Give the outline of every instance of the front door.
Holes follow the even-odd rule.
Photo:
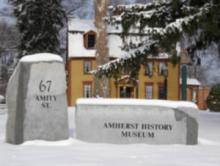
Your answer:
[[[134,87],[126,86],[122,86],[124,87],[120,87],[119,92],[120,98],[134,98],[135,97],[134,94]]]

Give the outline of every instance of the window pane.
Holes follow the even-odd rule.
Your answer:
[[[153,97],[153,86],[151,85],[146,85],[145,88],[146,99],[152,99]]]
[[[84,73],[89,73],[87,72],[91,71],[91,67],[92,69],[91,65],[92,67],[91,62],[91,61],[84,61]]]
[[[166,76],[167,74],[167,67],[165,63],[161,62],[160,64],[159,62],[159,75],[163,75]]]
[[[196,103],[197,101],[197,92],[194,88],[192,91],[192,102]]]
[[[91,92],[92,88],[91,90],[91,84],[84,84],[83,90],[84,92],[83,93],[83,97],[88,98],[92,97],[91,96]]]
[[[159,99],[167,99],[167,95],[166,84],[162,85],[159,85]]]
[[[95,35],[93,34],[89,35],[88,36],[88,48],[94,48],[95,46]]]

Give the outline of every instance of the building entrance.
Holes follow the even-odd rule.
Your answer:
[[[133,87],[123,86],[125,87],[120,87],[119,91],[120,89],[120,93],[118,94],[120,94],[120,98],[134,98],[135,97],[134,94],[134,87]]]

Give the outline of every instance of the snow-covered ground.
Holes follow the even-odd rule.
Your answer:
[[[220,166],[220,113],[213,113],[200,111],[198,120],[200,125],[199,130],[199,145],[194,146],[176,145],[150,145],[144,144],[122,145],[100,144],[94,144],[82,142],[73,138],[63,141],[56,142],[34,141],[26,142],[21,145],[12,145],[5,143],[5,127],[7,116],[7,111],[0,111],[0,166],[114,166],[154,166],[158,165],[163,166]],[[74,138],[74,113],[73,109],[69,109],[70,136]]]

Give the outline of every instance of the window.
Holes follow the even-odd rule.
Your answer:
[[[151,84],[146,84],[145,87],[145,98],[148,99],[153,99],[153,85]]]
[[[167,95],[166,84],[165,83],[163,84],[159,84],[158,91],[159,89],[159,96],[158,94],[159,99],[165,99],[163,100],[167,99]]]
[[[194,89],[192,91],[192,102],[196,103],[197,101],[197,91],[198,90]]]
[[[84,60],[84,74],[89,74],[89,71],[93,70],[92,69],[92,62],[90,60],[86,60],[85,62]]]
[[[163,62],[160,62],[159,65],[159,75],[167,76],[168,74],[167,64]]]
[[[120,87],[120,98],[134,98],[135,97],[134,94],[134,87],[133,87],[123,86],[125,87]]]
[[[94,48],[95,46],[95,35],[93,34],[89,34],[88,37],[88,48]]]
[[[90,49],[94,49],[95,48],[96,40],[96,36],[95,32],[91,31],[85,34],[84,35],[84,44],[85,48]]]
[[[92,97],[92,83],[88,83],[90,82],[86,83],[83,83],[83,96],[84,98],[88,98]]]
[[[148,76],[152,76],[153,74],[153,64],[154,63],[150,62],[146,64],[145,69],[145,75]]]

